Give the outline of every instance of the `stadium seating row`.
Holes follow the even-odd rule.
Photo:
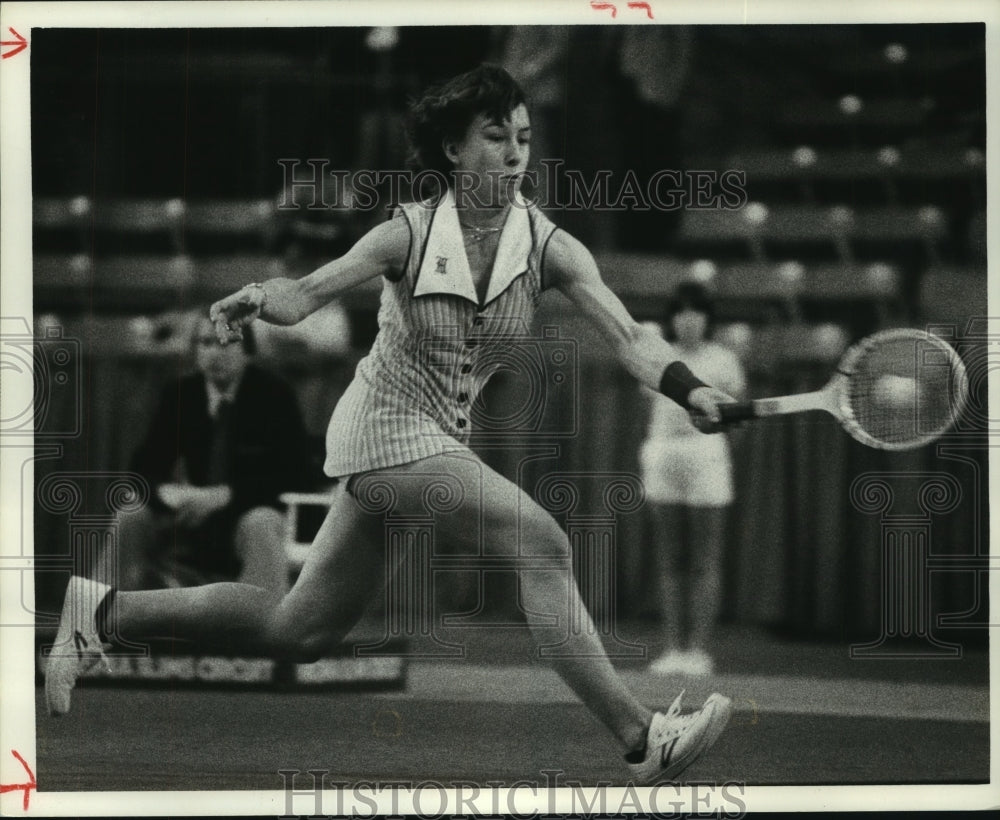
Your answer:
[[[826,148],[801,145],[791,149],[773,147],[742,151],[721,160],[714,158],[695,158],[688,163],[693,167],[737,169],[747,173],[748,184],[758,181],[833,180],[852,180],[860,182],[869,180],[904,179],[925,181],[955,179],[985,180],[985,154],[980,148],[972,147],[933,150],[923,146],[902,146],[886,145],[876,149]]]
[[[276,210],[276,203],[266,200],[219,200],[188,202],[181,199],[101,200],[97,202],[83,195],[69,198],[38,198],[33,203],[33,224],[38,228],[78,227],[143,232],[157,232],[176,228],[217,233],[250,233],[264,228]]]
[[[88,354],[107,358],[182,357],[188,354],[192,315],[191,311],[171,310],[154,316],[144,315],[119,316],[107,315],[92,315],[75,318],[64,318],[55,313],[43,314],[36,319],[35,335],[44,335],[46,327],[60,327],[64,337],[79,339]],[[730,322],[719,325],[715,337],[752,363],[752,367],[764,369],[783,363],[825,362],[835,360],[851,340],[851,331],[840,324],[828,322],[775,324],[761,326],[744,322]]]
[[[795,261],[720,265],[706,259],[689,262],[670,257],[602,253],[597,259],[607,283],[621,296],[636,298],[660,298],[671,292],[678,283],[692,278],[706,283],[721,297],[750,300],[807,298],[836,300],[853,299],[890,300],[900,297],[900,270],[886,263],[863,265],[805,265]],[[45,296],[61,290],[72,292],[109,291],[112,302],[116,294],[132,291],[154,298],[158,294],[183,292],[208,297],[226,294],[248,282],[286,274],[281,258],[261,254],[194,258],[186,256],[130,255],[95,259],[85,254],[38,254],[34,263],[34,287]],[[367,302],[379,292],[379,283],[375,280],[357,288]]]
[[[937,246],[949,237],[949,215],[937,206],[852,208],[846,205],[822,206],[768,206],[759,202],[750,202],[738,210],[685,210],[677,240],[682,249],[689,245],[742,244],[751,258],[763,260],[774,252],[762,243],[786,244],[809,243],[828,250],[843,261],[853,258],[855,244],[869,242],[918,244],[924,247],[933,261]],[[276,205],[265,200],[249,202],[225,201],[184,204],[181,200],[101,202],[97,207],[84,197],[69,199],[48,199],[36,201],[33,214],[38,250],[68,249],[64,244],[45,242],[46,232],[71,230],[78,234],[78,241],[69,245],[81,251],[91,248],[86,236],[90,230],[111,230],[123,236],[160,234],[173,240],[167,246],[177,252],[184,250],[186,236],[201,234],[229,238],[227,249],[260,250],[262,237],[275,229]],[[773,160],[757,155],[764,166]]]

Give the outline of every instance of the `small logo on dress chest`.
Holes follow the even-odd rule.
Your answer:
[[[437,259],[436,268],[435,272],[442,275],[447,274],[446,265],[449,257],[438,256]]]

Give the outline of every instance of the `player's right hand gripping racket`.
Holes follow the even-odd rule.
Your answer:
[[[833,415],[853,438],[865,445],[886,450],[904,450],[916,448],[937,438],[953,424],[964,408],[968,393],[968,380],[964,364],[951,346],[936,336],[914,329],[894,329],[880,332],[859,341],[844,354],[831,380],[820,390],[802,394],[719,405],[723,423],[822,409]]]

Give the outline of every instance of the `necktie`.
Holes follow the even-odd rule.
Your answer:
[[[218,405],[213,427],[207,480],[209,485],[227,484],[229,479],[228,456],[229,419],[231,412],[231,402],[224,398]]]

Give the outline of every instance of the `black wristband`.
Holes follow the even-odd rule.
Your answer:
[[[672,363],[665,368],[660,381],[660,392],[687,410],[691,408],[688,399],[690,392],[696,388],[709,386],[696,377],[684,363],[678,360]]]

